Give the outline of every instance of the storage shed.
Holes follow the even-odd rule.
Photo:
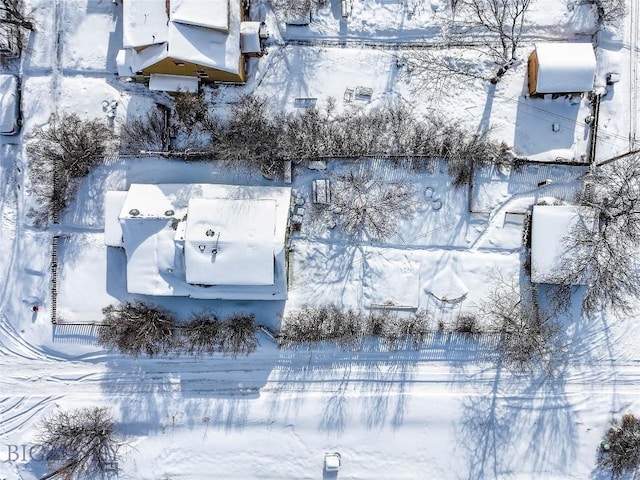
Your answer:
[[[559,270],[570,253],[564,240],[580,222],[588,229],[596,234],[598,221],[596,214],[592,209],[570,205],[553,206],[543,205],[535,205],[533,208],[531,230],[531,279],[533,283],[559,284],[561,274]],[[582,278],[577,284],[584,284],[586,279]]]
[[[570,94],[590,92],[593,88],[596,66],[595,54],[591,43],[557,43],[537,43],[528,60],[528,90],[530,95],[555,94]]]

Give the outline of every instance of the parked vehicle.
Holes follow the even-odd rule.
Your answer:
[[[19,82],[16,76],[8,74],[0,74],[0,135],[15,135],[19,132],[21,124],[20,103],[20,97]]]

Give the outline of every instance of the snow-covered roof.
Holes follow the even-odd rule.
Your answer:
[[[531,278],[534,283],[558,283],[558,271],[567,253],[567,248],[565,244],[565,238],[580,221],[586,221],[590,228],[595,229],[595,217],[593,211],[572,205],[556,206],[535,205],[533,209],[531,235]]]
[[[104,234],[104,242],[106,246],[121,247],[124,245],[122,238],[122,229],[120,223],[119,216],[126,199],[127,193],[126,191],[110,191],[105,193],[105,208],[104,217],[105,221]]]
[[[124,48],[150,45],[138,52],[133,52],[131,59],[121,59],[128,62],[133,72],[138,72],[168,58],[208,67],[235,74],[240,73],[240,35],[241,13],[240,0],[173,0],[170,4],[171,20],[168,19],[164,0],[141,0],[141,7],[137,2],[125,1],[124,5],[135,4],[136,8],[130,6],[129,19],[125,13]],[[164,21],[155,23],[144,19],[158,17],[162,13]],[[154,9],[142,7],[147,4],[154,5]],[[162,34],[156,31],[162,23]],[[152,14],[144,14],[148,9]],[[128,69],[120,68],[123,72]]]
[[[229,27],[229,0],[171,0],[170,5],[170,21],[185,24],[227,31]]]
[[[132,294],[188,296],[195,298],[226,299],[286,299],[286,271],[284,245],[289,211],[290,188],[241,186],[206,184],[132,184],[120,211],[120,220],[127,259],[127,290]]]
[[[169,33],[168,48],[165,56],[233,73],[239,73],[240,45],[240,11],[237,0],[230,0],[238,6],[229,11],[229,33],[223,33],[218,31],[171,22],[169,26]]]
[[[261,22],[241,22],[240,31],[240,44],[242,53],[261,53],[260,39],[259,35]]]
[[[153,91],[184,92],[190,92],[194,93],[198,91],[199,78],[183,75],[155,74],[150,74],[149,89]]]
[[[167,25],[168,19],[166,8],[165,0],[125,0],[123,3],[123,48],[133,48],[162,43],[166,41],[168,37]]]
[[[558,43],[537,43],[535,47],[538,61],[538,69],[536,87],[536,93],[542,93],[588,92],[592,90],[593,86],[596,67],[596,59],[592,43]]]
[[[218,284],[235,285],[272,285],[274,281],[274,250],[279,247],[275,242],[276,224],[276,201],[272,199],[255,199],[196,198],[190,200],[186,225],[186,240],[184,246],[187,282],[191,284],[214,285]]]

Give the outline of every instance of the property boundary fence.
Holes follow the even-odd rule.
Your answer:
[[[591,170],[595,169],[596,149],[597,141],[598,123],[600,106],[601,98],[600,94],[594,96],[592,103],[592,114],[591,133],[589,145],[588,158],[589,165]]]
[[[57,317],[57,264],[58,260],[57,259],[58,247],[59,235],[53,235],[51,242],[51,281],[50,285],[51,289],[51,320],[52,324],[56,324],[58,320]]]

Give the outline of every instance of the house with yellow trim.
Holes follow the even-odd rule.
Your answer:
[[[242,0],[123,0],[123,48],[118,55],[118,71],[120,76],[149,80],[150,89],[176,91],[195,91],[199,83],[220,82],[242,83],[246,81],[245,58],[261,54],[261,24],[257,22],[244,22]]]

